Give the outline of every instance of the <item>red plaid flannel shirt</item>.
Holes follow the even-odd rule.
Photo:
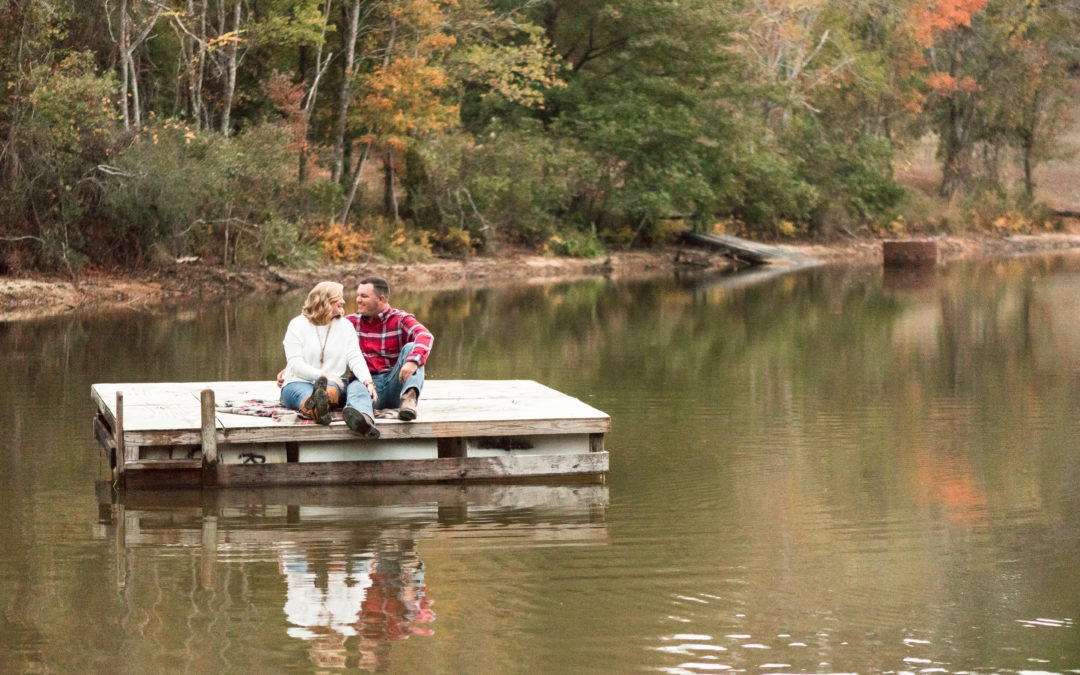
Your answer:
[[[366,360],[369,369],[372,374],[382,373],[391,370],[396,363],[402,348],[406,343],[414,342],[415,346],[408,360],[424,366],[429,355],[434,339],[430,331],[417,320],[414,315],[394,308],[389,307],[376,317],[368,319],[357,314],[351,314],[346,317],[353,325],[358,337],[360,348]]]

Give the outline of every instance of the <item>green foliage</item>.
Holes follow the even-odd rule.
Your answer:
[[[155,242],[164,242],[170,255],[200,255],[216,261],[241,263],[288,262],[307,256],[298,245],[297,221],[289,206],[297,192],[286,147],[292,141],[289,130],[277,124],[265,124],[249,129],[226,140],[213,133],[201,131],[174,119],[150,123],[115,161],[117,171],[106,184],[106,205],[115,240],[131,241],[136,251],[148,251]]]
[[[32,68],[10,102],[11,123],[8,130],[8,145],[4,153],[11,181],[2,201],[2,212],[14,228],[37,241],[40,246],[30,257],[32,263],[43,267],[66,269],[72,274],[88,260],[81,250],[85,243],[83,228],[98,197],[99,163],[106,161],[118,136],[110,97],[115,88],[111,75],[99,76],[94,71],[91,53],[73,52],[58,62],[40,64]]]
[[[561,233],[552,236],[547,243],[547,251],[553,255],[589,258],[596,258],[606,254],[605,248],[597,236],[595,227],[590,227],[587,231],[569,229]]]
[[[578,256],[667,241],[679,227],[703,229],[721,219],[761,235],[816,234],[840,227],[924,227],[1033,222],[1036,166],[1056,153],[1076,100],[1070,89],[1080,40],[1080,4],[999,0],[940,4],[851,0],[741,2],[737,0],[521,2],[506,0],[411,0],[393,3],[305,0],[206,3],[207,20],[154,3],[119,4],[10,2],[0,8],[0,139],[0,218],[5,223],[0,269],[44,267],[75,271],[87,262],[140,264],[191,253],[226,262],[305,264],[318,255],[416,260],[434,251],[461,256],[507,243]],[[937,132],[948,204],[911,203],[893,178],[895,149],[929,131]],[[346,71],[348,17],[354,6],[362,10],[354,60]],[[318,238],[348,211],[361,223],[321,244]],[[365,163],[355,194],[348,178],[363,154]],[[996,218],[964,204],[1000,204]],[[371,237],[362,247],[349,233]]]
[[[489,127],[481,143],[465,135],[431,137],[421,145],[417,153],[427,169],[425,182],[417,187],[416,200],[419,208],[430,207],[433,221],[467,230],[485,246],[491,246],[502,240],[540,248],[558,228],[560,217],[570,205],[569,201],[588,164],[588,158],[544,132],[539,124],[523,122],[519,127],[505,130],[498,122]]]
[[[846,217],[858,225],[876,222],[891,212],[905,199],[906,193],[889,175],[889,165],[892,155],[892,145],[884,138],[863,134],[853,134],[841,125],[825,125],[820,119],[803,116],[791,125],[786,143],[791,149],[790,154],[798,150],[806,160],[799,167],[798,175],[808,187],[812,185],[817,197],[811,208],[821,229],[825,229],[837,223],[822,222],[822,215],[829,214],[835,219],[837,215],[831,206],[841,207]]]

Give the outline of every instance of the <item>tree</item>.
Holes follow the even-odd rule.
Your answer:
[[[340,219],[345,224],[357,191],[365,161],[373,149],[383,152],[386,177],[384,188],[388,214],[396,220],[399,216],[394,189],[393,170],[395,160],[401,158],[416,138],[448,129],[458,122],[458,105],[444,102],[440,93],[448,86],[448,77],[440,60],[457,41],[444,31],[443,3],[436,0],[385,0],[379,4],[380,29],[371,32],[365,55],[373,64],[362,77],[358,90],[363,93],[356,103],[355,112],[362,134],[363,149],[354,169],[349,192]]]

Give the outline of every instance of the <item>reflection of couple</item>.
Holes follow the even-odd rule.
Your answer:
[[[411,314],[392,307],[388,304],[389,288],[385,279],[368,276],[359,282],[356,295],[357,313],[344,316],[344,293],[342,284],[330,281],[320,282],[309,292],[301,313],[290,322],[283,342],[287,363],[278,380],[284,405],[321,424],[330,424],[330,410],[343,407],[344,420],[350,429],[368,438],[379,438],[373,410],[398,407],[398,418],[407,421],[415,419],[424,381],[424,367],[433,344],[433,335]],[[346,366],[352,377],[345,380]]]
[[[281,568],[287,583],[287,597],[284,609],[290,624],[288,635],[310,641],[312,657],[319,665],[345,667],[348,654],[346,642],[349,637],[359,637],[360,667],[373,667],[383,664],[390,642],[407,639],[413,635],[431,635],[431,629],[420,625],[433,622],[435,618],[425,584],[423,565],[415,551],[374,551],[368,556],[335,556],[319,571],[302,550],[288,549],[282,553]]]

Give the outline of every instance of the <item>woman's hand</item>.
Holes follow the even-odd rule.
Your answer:
[[[370,380],[364,383],[366,387],[373,402],[377,400],[377,390],[372,380]]]

